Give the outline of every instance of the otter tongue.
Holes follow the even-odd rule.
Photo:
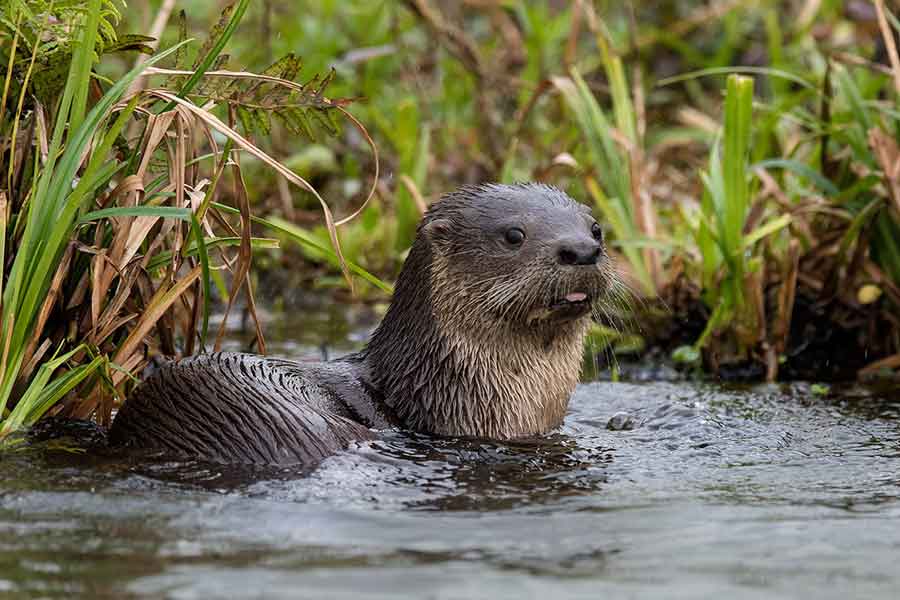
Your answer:
[[[584,292],[572,292],[565,296],[565,300],[571,302],[580,302],[586,300],[587,296]]]

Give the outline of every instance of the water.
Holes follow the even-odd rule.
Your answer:
[[[3,456],[0,469],[0,597],[181,598],[681,598],[898,598],[900,587],[900,391],[844,386],[823,397],[806,385],[738,387],[691,383],[588,383],[577,389],[563,429],[548,438],[505,445],[391,434],[331,458],[310,474],[275,471],[255,475],[198,463],[135,463],[41,449]],[[628,413],[636,428],[613,432],[605,426],[616,413]],[[316,344],[291,346],[289,354],[318,353]]]

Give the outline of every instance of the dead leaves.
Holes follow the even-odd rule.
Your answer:
[[[201,107],[166,90],[151,89],[137,92],[139,122],[134,172],[121,178],[95,199],[93,209],[110,211],[101,218],[82,223],[54,280],[29,347],[26,365],[36,365],[45,352],[63,339],[87,341],[89,347],[111,357],[112,370],[87,380],[65,410],[79,417],[95,416],[101,423],[109,422],[113,408],[125,397],[133,373],[138,373],[153,353],[173,354],[179,346],[188,354],[198,348],[201,314],[210,302],[203,295],[209,284],[200,285],[206,268],[227,272],[232,276],[226,311],[213,347],[220,348],[224,336],[228,314],[242,289],[256,327],[258,350],[265,353],[265,345],[249,280],[252,252],[250,203],[240,170],[239,151],[254,155],[294,185],[314,195],[320,201],[332,242],[348,281],[350,277],[338,240],[336,227],[357,215],[374,193],[378,164],[376,146],[360,123],[340,107],[335,107],[361,131],[375,154],[375,177],[368,198],[358,210],[341,220],[335,220],[327,203],[308,182],[271,157],[235,129],[236,116],[232,110],[228,125],[211,112],[212,104]],[[234,187],[229,195],[239,207],[239,220],[221,212],[213,202],[222,176],[229,177]],[[215,244],[216,262],[209,257],[199,234],[210,240],[239,238],[236,251],[231,244]],[[281,79],[265,75],[239,74],[260,78],[268,85],[280,85]],[[165,103],[172,108],[158,114],[152,109]],[[229,142],[221,150],[215,137],[224,136]],[[201,161],[213,157],[211,170]],[[127,102],[121,102],[115,110],[127,110]],[[183,217],[192,213],[195,225]]]

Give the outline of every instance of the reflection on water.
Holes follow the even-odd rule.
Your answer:
[[[900,585],[900,392],[851,386],[819,397],[807,385],[736,387],[689,383],[590,384],[579,387],[564,427],[549,438],[502,444],[391,433],[331,458],[310,474],[281,469],[250,472],[194,463],[140,462],[39,450],[4,457],[0,465],[0,595],[183,598],[391,598],[656,597],[895,598]],[[607,421],[619,412],[632,417],[634,430],[607,430]]]

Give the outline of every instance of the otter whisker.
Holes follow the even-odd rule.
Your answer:
[[[626,324],[633,330],[642,331],[640,324],[635,317],[635,312],[634,307],[635,303],[640,303],[641,309],[646,310],[648,306],[645,300],[639,296],[619,278],[611,274],[612,283],[611,288],[611,296],[612,304],[616,309],[622,321]]]
[[[609,314],[606,309],[607,305],[603,302],[597,302],[592,307],[592,315],[597,322],[604,320],[617,336],[624,334],[619,325]],[[613,343],[607,342],[603,347],[602,351],[607,363],[618,369],[618,360],[615,352]],[[596,364],[596,357],[592,356],[595,364]]]

